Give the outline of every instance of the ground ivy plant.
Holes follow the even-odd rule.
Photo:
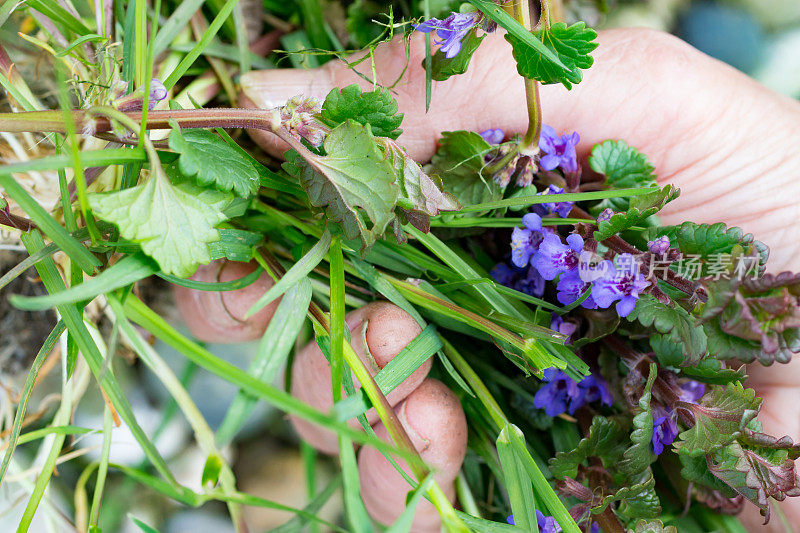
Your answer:
[[[402,115],[390,87],[333,89],[322,102],[302,94],[271,110],[180,106],[173,90],[202,78],[193,64],[219,76],[219,56],[235,46],[223,43],[235,1],[213,3],[214,18],[157,78],[155,57],[173,41],[194,12],[182,6],[162,25],[159,1],[149,16],[144,2],[119,3],[102,14],[116,19],[90,32],[92,18],[51,3],[28,1],[26,6],[0,7],[2,18],[15,9],[36,10],[45,35],[36,43],[51,54],[60,92],[51,110],[38,100],[24,79],[4,62],[0,79],[15,112],[0,114],[0,130],[9,134],[33,133],[53,148],[51,155],[0,167],[0,224],[18,233],[30,256],[0,279],[2,288],[33,265],[49,295],[10,297],[14,306],[26,310],[57,309],[61,319],[42,349],[47,354],[59,337],[66,335],[65,389],[77,358],[85,358],[111,409],[127,423],[148,459],[139,469],[101,463],[94,494],[103,494],[105,475],[117,474],[188,506],[223,500],[235,522],[242,505],[273,505],[236,490],[231,469],[177,381],[165,380],[208,455],[201,493],[180,485],[137,422],[89,327],[88,302],[99,297],[114,318],[112,346],[121,330],[143,362],[158,367],[158,357],[132,324],[175,347],[193,363],[236,385],[245,394],[335,430],[341,437],[397,454],[412,465],[413,479],[437,507],[448,531],[514,531],[522,525],[542,531],[643,532],[708,527],[740,532],[735,512],[755,504],[768,521],[772,501],[800,495],[795,463],[800,447],[785,437],[764,434],[758,416],[763,402],[744,383],[743,363],[786,363],[800,350],[800,274],[764,274],[768,250],[756,237],[721,224],[662,225],[657,213],[681,194],[673,185],[659,186],[648,156],[619,139],[596,144],[585,171],[575,153],[581,132],[558,132],[542,122],[538,94],[540,84],[578,85],[591,64],[597,34],[582,21],[568,25],[550,15],[550,2],[542,2],[541,19],[533,25],[528,0],[512,3],[477,0],[423,15],[415,8],[412,23],[391,21],[388,32],[425,32],[430,52],[423,62],[428,84],[465,73],[487,34],[502,28],[526,91],[527,130],[519,136],[500,130],[445,132],[431,161],[414,161],[402,147]],[[290,312],[307,316],[333,364],[349,366],[364,388],[357,393],[345,378],[346,395],[330,413],[317,413],[250,373],[226,364],[176,331],[131,290],[149,276],[204,290],[233,290],[250,284],[265,270],[278,282],[249,312],[254,313],[283,295]],[[387,375],[373,379],[343,337],[341,308],[364,296],[391,300],[427,326],[390,377],[395,384],[436,353],[436,373],[460,394],[470,425],[470,449],[457,485],[461,511],[453,507],[429,474],[385,400]],[[71,425],[69,402],[45,428],[59,435],[33,489],[20,530],[28,529],[66,435],[84,431]],[[258,263],[256,275],[210,287],[189,278],[199,266],[219,258]],[[18,179],[21,174],[57,170],[59,202],[45,210]],[[290,146],[279,165],[252,150],[239,128],[269,131]],[[26,396],[17,407],[0,470],[2,484],[17,447],[43,436],[24,430]],[[368,5],[355,2],[346,15],[354,43],[368,48],[387,33],[367,31]],[[394,441],[390,445],[343,422],[375,406]],[[358,478],[343,452],[344,491],[357,495]],[[300,36],[321,49],[332,37],[309,25]],[[296,510],[295,525],[318,520],[311,511]],[[318,63],[337,53],[305,56]],[[205,64],[195,61],[211,49]]]

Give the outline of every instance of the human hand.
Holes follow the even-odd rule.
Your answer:
[[[608,138],[622,138],[646,154],[655,165],[660,179],[682,188],[683,195],[663,212],[664,223],[724,221],[753,233],[772,247],[770,270],[800,269],[800,239],[791,235],[794,218],[800,213],[800,182],[791,174],[791,162],[800,152],[800,103],[772,93],[738,72],[702,54],[669,35],[645,30],[627,30],[601,32],[594,67],[585,73],[585,80],[569,93],[560,86],[544,86],[541,93],[544,121],[559,131],[578,131],[583,139],[577,150],[585,158],[592,145]],[[404,133],[399,140],[414,158],[423,162],[433,154],[440,131],[463,129],[477,131],[499,127],[508,132],[522,132],[527,128],[523,89],[506,44],[499,35],[489,35],[473,59],[468,73],[445,82],[434,82],[430,114],[425,114],[422,35],[413,37],[408,73],[396,88],[401,111],[405,112]],[[335,61],[316,71],[274,70],[249,73],[241,78],[246,102],[257,107],[274,107],[299,94],[324,98],[331,88],[357,83],[368,89],[370,85]],[[800,438],[800,404],[794,400],[800,388],[790,376],[800,371],[796,363],[777,380],[773,369],[754,368],[751,383],[765,399],[762,419],[768,432]],[[377,49],[375,59],[379,83],[391,84],[404,68],[406,59],[399,42]],[[368,496],[376,502],[389,502],[406,492],[398,475],[398,482],[369,483]],[[251,132],[265,148],[278,156],[284,148],[266,133]],[[361,480],[379,477],[383,469],[361,462]],[[790,523],[800,523],[800,505],[783,505]],[[452,465],[464,451],[448,444],[441,447],[454,455],[443,462]],[[393,514],[383,507],[370,510],[380,521],[390,521]],[[743,518],[754,531],[760,527],[760,517],[752,512]],[[302,376],[296,385],[302,389],[311,385]],[[443,426],[431,426],[433,439]],[[397,318],[397,332],[408,325]],[[426,421],[426,412],[420,408],[420,422]],[[780,527],[776,520],[769,527]]]

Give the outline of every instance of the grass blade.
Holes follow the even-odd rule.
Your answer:
[[[302,279],[284,295],[261,340],[256,354],[247,370],[248,374],[266,383],[271,383],[275,378],[288,357],[297,336],[305,320],[304,310],[308,308],[312,293],[308,279]],[[243,391],[239,391],[229,407],[217,434],[217,442],[221,445],[228,444],[253,410],[257,402],[257,398]]]
[[[7,447],[0,469],[0,486],[2,486],[2,482],[16,447],[19,442],[19,438],[28,402],[30,398],[38,373],[47,357],[52,351],[57,341],[66,329],[63,321],[59,321],[46,339],[35,357],[27,376],[20,397],[17,407],[11,432],[8,438]]]
[[[31,297],[16,295],[11,295],[9,299],[10,303],[19,309],[31,311],[43,310],[62,305],[73,304],[93,299],[101,294],[111,292],[119,288],[126,287],[159,271],[158,265],[152,259],[141,253],[126,256],[111,267],[82,283],[60,292],[36,297]]]
[[[282,278],[261,297],[253,304],[244,317],[249,317],[256,313],[286,292],[289,288],[297,283],[304,278],[323,260],[329,249],[332,241],[331,234],[326,230],[318,242],[298,261],[290,268]]]

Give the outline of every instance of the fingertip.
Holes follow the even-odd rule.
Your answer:
[[[243,342],[257,339],[263,334],[278,305],[278,299],[248,319],[244,318],[246,311],[275,283],[266,273],[262,273],[256,281],[247,287],[233,291],[216,292],[199,290],[173,285],[173,290],[176,307],[194,337],[202,342],[224,343]],[[234,281],[252,273],[258,266],[254,263],[247,263],[219,260],[200,266],[190,279],[210,283]]]
[[[466,451],[467,437],[466,419],[457,397],[441,382],[428,378],[396,408],[399,420],[423,460],[433,469],[434,477],[452,503],[455,498],[454,481],[461,466]],[[407,481],[381,453],[371,447],[363,447],[359,453],[358,462],[363,499],[368,512],[377,521],[387,525],[393,523],[405,509],[407,495],[411,488]],[[439,531],[441,524],[437,509],[429,502],[423,499],[416,510],[412,531]],[[391,442],[388,432],[382,423],[374,427],[377,437]],[[397,461],[405,472],[410,475],[410,470],[404,461]]]
[[[351,334],[351,345],[358,356],[365,364],[371,375],[375,375],[406,347],[420,332],[421,328],[410,315],[393,304],[386,302],[372,302],[348,314],[345,319]],[[291,392],[298,399],[320,411],[327,412],[332,406],[330,365],[315,342],[311,342],[298,353],[292,366],[292,379]],[[334,454],[339,450],[336,435],[328,430],[295,417],[289,417],[298,433],[305,441],[324,453]],[[430,370],[432,364],[430,357],[385,397],[393,407],[421,384]],[[373,408],[365,413],[369,424],[375,423],[380,417]],[[358,427],[357,420],[350,420],[352,427]],[[355,387],[360,389],[360,383],[354,378]],[[363,339],[369,348],[365,349]]]

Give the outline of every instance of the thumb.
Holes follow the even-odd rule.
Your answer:
[[[681,188],[684,197],[666,207],[663,220],[670,225],[685,220],[713,223],[721,220],[754,233],[773,248],[772,269],[793,268],[800,264],[800,243],[785,243],[790,221],[796,218],[800,211],[795,199],[800,193],[800,181],[792,179],[791,161],[800,156],[800,144],[788,142],[797,136],[800,119],[800,103],[770,91],[734,69],[703,54],[671,35],[646,29],[619,29],[600,32],[593,67],[584,72],[585,80],[568,92],[561,84],[541,87],[543,121],[559,131],[577,131],[582,135],[577,154],[584,159],[593,145],[606,139],[623,139],[647,155],[661,180]],[[400,142],[417,162],[430,160],[442,131],[502,128],[507,134],[522,133],[527,127],[524,86],[501,33],[489,34],[473,57],[467,73],[442,82],[433,82],[430,111],[425,111],[424,35],[413,34],[408,55],[401,38],[376,48],[371,65],[368,59],[356,67],[368,74],[374,70],[377,84],[392,88],[404,118]],[[341,62],[331,62],[316,70],[283,69],[252,72],[242,76],[243,103],[255,107],[274,107],[299,94],[323,98],[333,88],[356,83],[368,91],[373,86]],[[274,156],[284,150],[264,132],[250,132]]]

